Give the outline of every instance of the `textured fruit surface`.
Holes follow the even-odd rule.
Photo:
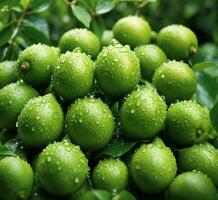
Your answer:
[[[216,198],[216,189],[212,182],[208,177],[203,174],[199,172],[186,172],[177,176],[170,185],[167,192],[166,193],[166,200],[215,200]]]
[[[67,131],[72,141],[79,145],[83,148],[90,151],[94,151],[103,148],[111,140],[114,128],[114,123],[113,116],[108,106],[98,99],[90,98],[85,99],[79,100],[69,108],[66,118]]]
[[[76,191],[85,181],[86,177],[88,173],[88,161],[78,146],[76,146],[66,141],[56,142],[47,146],[42,152],[39,156],[36,165],[36,173],[40,183],[41,187],[50,193],[55,195],[60,196],[68,195]]]
[[[157,89],[158,93],[164,96],[165,97],[167,102],[170,103],[180,100],[189,100],[193,95],[196,89],[196,85],[197,83],[194,72],[193,71],[186,63],[174,61],[170,61],[166,63],[165,63],[160,67],[158,68],[154,74],[153,79],[153,83]]]
[[[144,79],[151,81],[154,73],[156,69],[160,67],[163,63],[167,61],[167,58],[165,54],[162,49],[161,50],[158,46],[151,44],[147,45],[142,45],[135,48],[134,50],[136,54],[140,61],[141,74]]]
[[[128,181],[128,171],[126,166],[122,161],[113,159],[107,159],[109,160],[104,160],[99,162],[96,166],[93,172],[92,177],[94,184],[95,188],[109,190],[107,191],[114,192],[119,192],[125,189],[126,186]]]
[[[102,50],[102,52],[98,55],[96,63],[96,70],[95,72],[97,81],[101,89],[105,94],[109,96],[113,96],[117,97],[122,96],[132,91],[136,86],[139,81],[140,77],[140,68],[139,61],[134,52],[130,50],[127,46],[116,45],[114,46],[110,45]]]
[[[145,145],[141,146],[133,155],[132,159],[130,163],[130,173],[132,177],[134,182],[137,186],[142,192],[152,194],[156,194],[164,191],[173,179],[175,177],[177,168],[176,164],[176,160],[173,154],[169,148],[165,146],[163,142],[159,139],[155,139],[152,143]]]
[[[196,35],[188,28],[184,26],[180,25],[170,25],[168,26],[163,28],[159,33],[157,39],[158,46],[159,46],[164,50],[167,55],[167,57],[171,59],[182,60],[186,60],[192,55],[195,53],[198,47],[198,43]]]
[[[34,45],[27,47],[19,56],[17,61],[17,65],[18,75],[26,82],[37,88],[40,87],[44,87],[48,85],[50,81],[52,73],[52,71],[58,59],[58,54],[54,47],[52,48],[46,45],[40,44],[34,44]]]
[[[142,88],[142,89],[132,92],[127,98],[124,102],[121,108],[120,115],[121,122],[124,132],[125,136],[132,139],[146,139],[151,138],[158,134],[164,126],[166,115],[166,106],[164,101],[156,92],[151,89],[146,88]]]
[[[17,81],[18,79],[16,68],[15,65],[16,67],[16,61],[5,61],[0,63],[0,89],[9,84]]]
[[[15,128],[16,122],[17,122],[17,118],[20,112],[27,102],[32,98],[38,96],[38,94],[36,90],[22,82],[15,82],[17,83],[12,83],[6,86],[0,90],[0,128],[12,129]]]
[[[151,36],[151,30],[150,26],[147,21],[140,17],[134,16],[127,16],[129,17],[120,18],[122,19],[118,20],[116,24],[114,25],[113,30],[114,38],[116,39],[123,44],[128,45],[130,45],[132,49],[133,48],[140,45],[147,44],[150,42]]]
[[[210,177],[213,182],[217,187],[218,183],[218,151],[212,145],[206,144],[198,144],[200,145],[195,145],[191,147],[180,150],[178,156],[178,165],[180,170],[185,171],[190,171],[195,170],[200,171]]]
[[[31,166],[25,161],[17,157],[6,157],[0,160],[0,199],[5,200],[15,200],[28,199],[29,196],[32,190],[33,180],[33,172]]]
[[[100,50],[100,42],[96,35],[90,31],[86,29],[73,29],[63,34],[63,36],[61,37],[59,45],[62,53],[66,52],[67,51],[73,51],[75,48],[80,47],[85,54],[92,56],[90,57],[95,58],[99,52]]]
[[[35,98],[29,101],[22,110],[18,118],[18,132],[21,136],[22,139],[27,146],[32,147],[42,147],[57,139],[60,135],[62,130],[63,124],[63,113],[61,107],[52,94],[49,94],[44,96]]]
[[[199,143],[203,141],[207,138],[210,127],[210,120],[208,114],[205,109],[195,102],[191,101],[182,101],[171,105],[167,113],[166,126],[166,133],[169,139],[173,141],[176,144],[183,146],[190,146],[194,144]]]
[[[92,87],[94,80],[94,65],[92,61],[86,54],[82,53],[76,53],[68,52],[66,53],[61,55],[56,67],[54,68],[53,73],[53,88],[56,93],[63,97],[63,99],[68,100],[72,100],[83,97],[89,93]]]

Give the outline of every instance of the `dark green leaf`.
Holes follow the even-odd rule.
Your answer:
[[[51,4],[53,1],[51,0],[32,0],[32,2],[31,9],[32,7],[32,12],[37,13],[42,12],[48,9]]]
[[[10,148],[7,147],[7,146],[0,144],[0,157],[3,156],[17,156],[14,154],[15,153],[11,151]]]
[[[218,82],[218,67],[215,63],[213,67],[205,68],[204,70],[202,66],[202,70],[198,71],[195,72],[198,84],[197,85],[197,89],[195,94],[195,98],[197,102],[209,108],[209,109],[212,108],[217,99],[218,93],[218,86],[217,88]]]
[[[103,21],[99,19],[95,19],[94,21],[93,19],[92,26],[93,30],[96,35],[97,35],[100,39],[105,29],[105,27]]]
[[[125,190],[121,192],[112,199],[114,200],[118,199],[121,200],[136,200],[136,198],[129,192]]]
[[[113,0],[98,0],[96,6],[96,13],[99,14],[103,14],[108,12],[112,10],[115,6],[115,4]]]
[[[218,131],[218,101],[213,107],[210,112],[211,121],[215,129]]]
[[[111,200],[111,196],[109,192],[104,190],[92,190],[92,192],[95,196],[97,199],[98,200]]]
[[[119,157],[123,155],[129,151],[135,146],[136,142],[130,142],[122,140],[117,139],[115,140],[104,149],[100,154],[103,155],[107,155],[111,156],[115,158]]]
[[[5,27],[0,33],[0,46],[1,46],[7,43],[12,36],[13,34],[13,30],[12,26],[8,25],[10,26]]]
[[[0,0],[0,10],[5,6],[14,7],[12,6],[17,6],[19,4],[20,0]]]
[[[72,5],[72,11],[75,17],[87,28],[89,28],[91,20],[91,16],[88,11],[84,8],[80,6],[76,6]]]

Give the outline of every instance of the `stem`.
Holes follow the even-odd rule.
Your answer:
[[[145,7],[146,4],[149,3],[149,0],[145,0],[137,6],[137,9],[135,14],[137,15],[140,14],[140,10],[144,7]]]

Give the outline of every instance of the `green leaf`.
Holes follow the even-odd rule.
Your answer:
[[[96,19],[92,21],[92,27],[95,34],[96,34],[100,39],[105,29],[105,26],[102,20],[98,19]]]
[[[11,25],[8,26],[5,27],[5,29],[4,27],[0,33],[0,46],[1,46],[7,43],[12,36],[13,34],[13,29]]]
[[[205,68],[202,65],[201,68],[203,69],[195,72],[197,80],[197,88],[196,92],[194,96],[196,101],[202,105],[203,105],[209,108],[210,109],[212,108],[217,99],[218,93],[218,86],[217,88],[218,82],[218,65],[214,63],[213,67]]]
[[[27,8],[27,7],[29,4],[30,0],[21,0],[20,3],[20,4],[22,7],[23,8]]]
[[[111,196],[109,192],[104,190],[92,190],[92,192],[95,196],[97,200],[111,200]]]
[[[17,156],[13,153],[15,152],[12,152],[10,148],[4,145],[0,144],[0,157],[3,156]]]
[[[218,101],[213,107],[210,112],[211,121],[213,125],[213,126],[216,130],[217,132],[218,130]]]
[[[108,12],[112,10],[115,6],[115,4],[113,0],[98,0],[96,6],[96,13],[99,14],[103,14]]]
[[[0,11],[4,6],[8,6],[11,7],[19,5],[20,0],[0,0]]]
[[[48,9],[51,4],[53,1],[51,0],[32,0],[32,2],[31,9],[32,7],[32,12],[37,13],[42,12]]]
[[[136,198],[129,192],[125,190],[121,192],[112,199],[115,200],[119,200],[117,199],[122,200],[136,200]]]
[[[87,28],[91,27],[90,26],[91,20],[91,16],[88,11],[84,8],[80,6],[71,5],[73,6],[71,6],[72,10],[72,11],[75,17]]]
[[[125,154],[129,151],[135,146],[136,142],[131,142],[118,139],[115,139],[112,143],[107,146],[100,154],[101,155],[107,155],[111,156],[115,158],[119,157]]]

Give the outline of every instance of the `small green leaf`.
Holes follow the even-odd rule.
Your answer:
[[[217,132],[218,130],[218,101],[213,107],[210,112],[211,121],[213,125]]]
[[[111,196],[109,192],[104,190],[92,190],[92,192],[95,196],[97,200],[111,200]]]
[[[84,8],[80,6],[78,6],[73,5],[71,6],[72,10],[72,11],[75,17],[87,28],[89,28],[91,21],[91,16],[88,11]]]
[[[4,27],[0,33],[0,46],[4,45],[5,44],[9,41],[13,34],[13,29],[11,25],[8,26],[5,27],[5,29]]]
[[[25,7],[26,9],[29,4],[30,0],[21,0],[20,3],[21,6],[23,6],[21,7],[25,9]]]
[[[115,4],[113,0],[98,0],[96,6],[96,13],[99,14],[103,14],[108,12],[112,10],[115,6]]]
[[[104,25],[103,21],[99,20],[101,19],[95,19],[97,20],[93,20],[92,25],[93,30],[96,35],[97,35],[100,39],[105,29],[105,25]]]
[[[32,7],[32,12],[35,13],[43,12],[43,11],[47,10],[53,1],[51,0],[32,0],[31,9]]]
[[[125,190],[121,192],[112,199],[114,200],[136,200],[136,198],[129,192]]]
[[[0,10],[5,6],[11,7],[16,6],[19,4],[20,0],[0,0]]]
[[[5,156],[17,156],[14,154],[15,153],[11,151],[11,149],[4,145],[0,144],[0,157]]]
[[[129,151],[135,146],[136,142],[132,142],[116,139],[113,142],[107,146],[100,154],[101,155],[107,155],[111,156],[115,158],[119,157],[123,155]]]

